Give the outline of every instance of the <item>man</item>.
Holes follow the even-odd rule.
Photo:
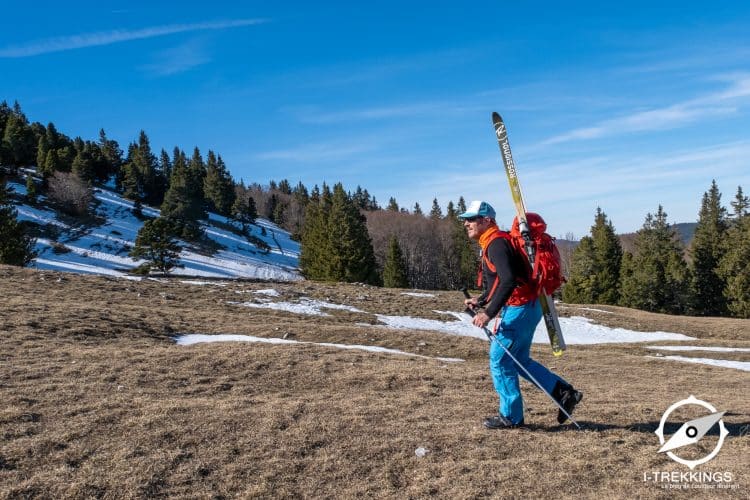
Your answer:
[[[523,365],[544,390],[554,397],[570,415],[584,396],[564,380],[539,363],[530,358],[530,349],[534,331],[542,316],[541,308],[535,291],[528,283],[530,268],[527,258],[511,246],[508,234],[500,231],[495,221],[495,210],[485,201],[473,201],[465,212],[458,216],[463,220],[469,237],[479,242],[482,252],[482,264],[481,273],[483,292],[480,296],[465,300],[465,304],[472,309],[484,309],[477,312],[473,320],[474,325],[483,328],[487,326],[493,318],[498,317],[491,329],[496,334],[495,341],[490,343],[490,369],[494,387],[500,397],[499,414],[485,419],[484,426],[491,429],[515,428],[524,425],[523,404],[519,383],[519,370],[512,358],[505,353],[503,346]],[[563,412],[558,411],[557,423],[564,423],[567,418]],[[520,374],[528,379],[527,375],[521,369]]]

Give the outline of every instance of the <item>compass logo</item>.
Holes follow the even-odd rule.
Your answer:
[[[718,412],[714,406],[691,395],[689,398],[676,402],[666,410],[661,419],[659,427],[655,432],[662,445],[658,453],[665,453],[673,460],[687,466],[692,470],[696,467],[714,458],[720,450],[726,437],[729,433],[721,419],[726,412]],[[718,422],[719,428],[719,439],[713,450],[701,458],[690,460],[678,456],[673,450],[697,444]],[[678,430],[666,441],[664,433],[665,425],[670,415],[676,410],[686,405],[696,405],[702,407],[710,413],[701,417],[684,422]]]

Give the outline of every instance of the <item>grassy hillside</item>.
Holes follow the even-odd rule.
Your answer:
[[[688,471],[657,452],[659,444],[654,432],[665,409],[692,393],[728,412],[723,419],[730,434],[719,455],[701,470],[732,472],[737,490],[721,491],[722,495],[744,497],[750,486],[750,441],[740,435],[750,427],[750,402],[743,389],[750,384],[750,372],[659,359],[641,344],[608,344],[572,347],[561,359],[553,359],[546,345],[533,345],[532,354],[574,382],[586,395],[575,415],[584,429],[556,425],[553,404],[523,381],[528,428],[492,432],[481,427],[482,418],[496,412],[497,401],[488,376],[486,341],[419,330],[393,330],[379,326],[376,314],[445,319],[438,311],[461,310],[460,292],[441,292],[425,296],[402,295],[403,291],[355,285],[228,282],[200,286],[179,281],[140,281],[0,267],[0,401],[0,498],[47,497],[151,498],[160,496],[197,498],[298,497],[421,497],[460,498],[487,497],[666,497],[670,492],[642,478],[649,471]],[[665,330],[697,337],[692,345],[750,347],[750,320],[664,316],[614,307],[560,305],[565,316],[585,316],[605,325],[646,331]],[[229,333],[315,342],[377,345],[432,357],[451,357],[466,360],[459,363],[302,344],[278,345],[233,342],[177,346],[172,337],[184,333]],[[360,311],[329,309],[326,317],[239,306],[260,290],[271,288],[281,295],[267,300],[296,300],[305,297],[354,306]],[[722,359],[748,360],[743,353],[720,353]],[[718,440],[713,430],[702,446],[712,448]],[[420,446],[428,451],[422,459],[414,453]]]

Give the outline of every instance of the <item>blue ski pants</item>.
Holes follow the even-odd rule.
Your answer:
[[[499,414],[507,418],[516,425],[523,421],[523,402],[519,382],[519,374],[533,383],[528,377],[505,352],[498,342],[507,348],[519,363],[523,365],[542,387],[540,388],[551,394],[557,382],[566,383],[563,379],[530,357],[530,349],[535,329],[542,316],[541,308],[538,299],[520,306],[505,306],[501,312],[501,320],[496,332],[496,339],[491,342],[489,351],[490,369],[494,387],[499,396]]]

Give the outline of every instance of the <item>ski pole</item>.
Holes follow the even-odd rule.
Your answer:
[[[543,387],[535,378],[512,354],[497,338],[497,336],[492,334],[487,327],[481,327],[491,344],[494,340],[515,363],[542,392],[546,394],[572,423],[580,430],[581,427],[556,399],[547,391]],[[477,314],[472,308],[467,306],[464,312],[473,318]],[[461,290],[467,299],[471,298],[466,288],[462,288]]]

